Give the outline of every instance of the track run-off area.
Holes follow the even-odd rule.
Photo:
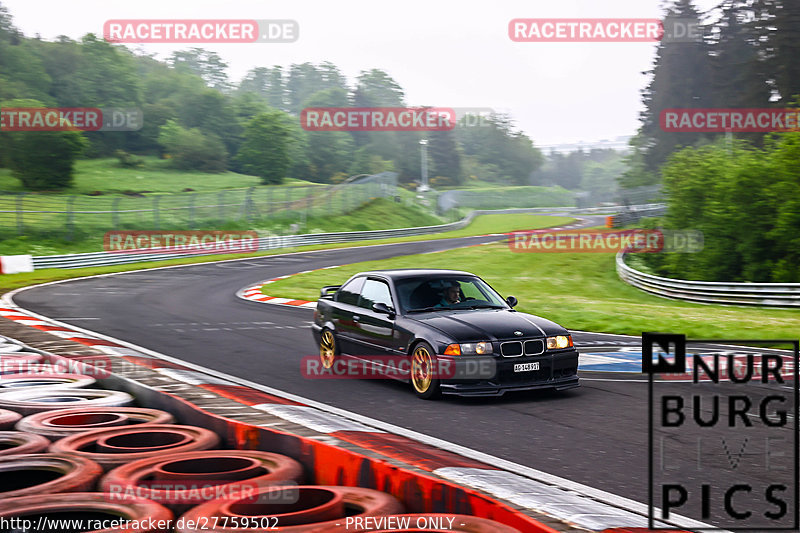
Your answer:
[[[301,373],[301,359],[319,353],[311,334],[312,309],[250,302],[237,297],[237,292],[260,281],[326,267],[440,251],[497,241],[505,236],[477,236],[304,252],[120,273],[39,285],[13,293],[13,302],[25,310],[151,350],[179,360],[295,395],[352,415],[357,419],[364,417],[453,444],[456,451],[464,448],[619,497],[646,504],[648,491],[648,379],[641,371],[641,345],[638,337],[574,331],[572,336],[581,354],[581,388],[563,392],[510,393],[500,398],[450,398],[429,402],[418,400],[406,384],[390,380],[307,380]],[[676,474],[690,478],[698,476],[697,450],[691,446],[692,429],[685,432],[685,452],[670,465]],[[731,484],[728,474],[707,479],[713,490]],[[699,517],[698,500],[687,503],[680,513]],[[674,380],[667,384],[679,394],[687,393],[688,381]],[[586,216],[578,226],[599,226],[600,217]],[[704,352],[731,350],[729,346],[700,345]],[[708,523],[724,519],[715,506]],[[767,395],[776,384],[762,384],[759,394]],[[452,265],[459,269],[470,270],[468,265]],[[765,470],[765,480],[773,474]]]

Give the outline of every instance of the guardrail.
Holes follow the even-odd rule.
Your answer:
[[[605,207],[601,208],[527,208],[496,210],[485,210],[473,211],[461,220],[452,223],[422,227],[364,231],[290,235],[272,235],[258,238],[258,250],[265,250],[331,243],[343,243],[365,240],[412,236],[438,233],[462,228],[469,224],[474,217],[483,214],[522,213],[585,214],[609,214],[616,211],[618,207]],[[33,257],[34,270],[49,268],[78,268],[94,266],[104,266],[191,257],[205,255],[198,252],[181,254],[172,252],[152,253],[131,252],[131,253],[103,251],[99,252],[41,256]],[[644,208],[649,206],[636,206]]]
[[[611,227],[622,227],[626,225],[638,222],[643,218],[660,216],[665,214],[666,210],[666,204],[648,204],[644,205],[636,205],[623,207],[618,214],[614,215]]]
[[[693,281],[667,278],[641,272],[625,264],[625,252],[620,252],[616,258],[616,268],[619,278],[638,289],[663,297],[697,303],[779,307],[800,307],[800,283],[746,283]]]

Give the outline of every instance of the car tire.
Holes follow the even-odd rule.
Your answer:
[[[441,394],[440,379],[433,377],[437,359],[434,351],[428,343],[423,341],[415,345],[411,353],[411,370],[410,381],[414,392],[417,397],[427,400],[431,400],[439,398]]]
[[[323,328],[320,334],[320,360],[323,368],[328,369],[332,368],[333,365],[338,354],[338,346],[333,331],[327,328]]]

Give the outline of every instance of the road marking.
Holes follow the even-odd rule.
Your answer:
[[[598,505],[604,504],[609,507],[604,514],[617,515],[620,510],[626,510],[645,518],[648,512],[648,505],[532,468],[434,437],[365,416],[241,378],[220,372],[96,332],[50,320],[51,322],[100,339],[104,339],[162,360],[178,364],[195,371],[227,381],[300,403],[307,408],[312,408],[328,414],[319,418],[302,420],[307,424],[313,424],[319,420],[330,421],[332,415],[366,427],[368,431],[382,431],[401,436],[457,454],[547,485],[551,485],[554,491],[571,491],[576,494],[597,501]],[[687,529],[709,528],[709,525],[683,516],[673,514],[669,524]],[[590,515],[570,513],[568,509],[564,509],[562,514],[567,513],[574,518],[584,517],[593,521],[595,514]],[[21,290],[16,290],[2,296],[2,299],[13,305],[13,295]],[[29,311],[24,312],[30,315],[45,320],[45,317]],[[286,415],[300,419],[301,412],[290,413]],[[310,412],[306,409],[302,414]],[[565,520],[565,516],[558,517]]]

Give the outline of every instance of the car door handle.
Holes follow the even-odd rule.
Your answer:
[[[356,315],[353,315],[352,318],[354,322],[358,322],[360,320],[360,316]]]

